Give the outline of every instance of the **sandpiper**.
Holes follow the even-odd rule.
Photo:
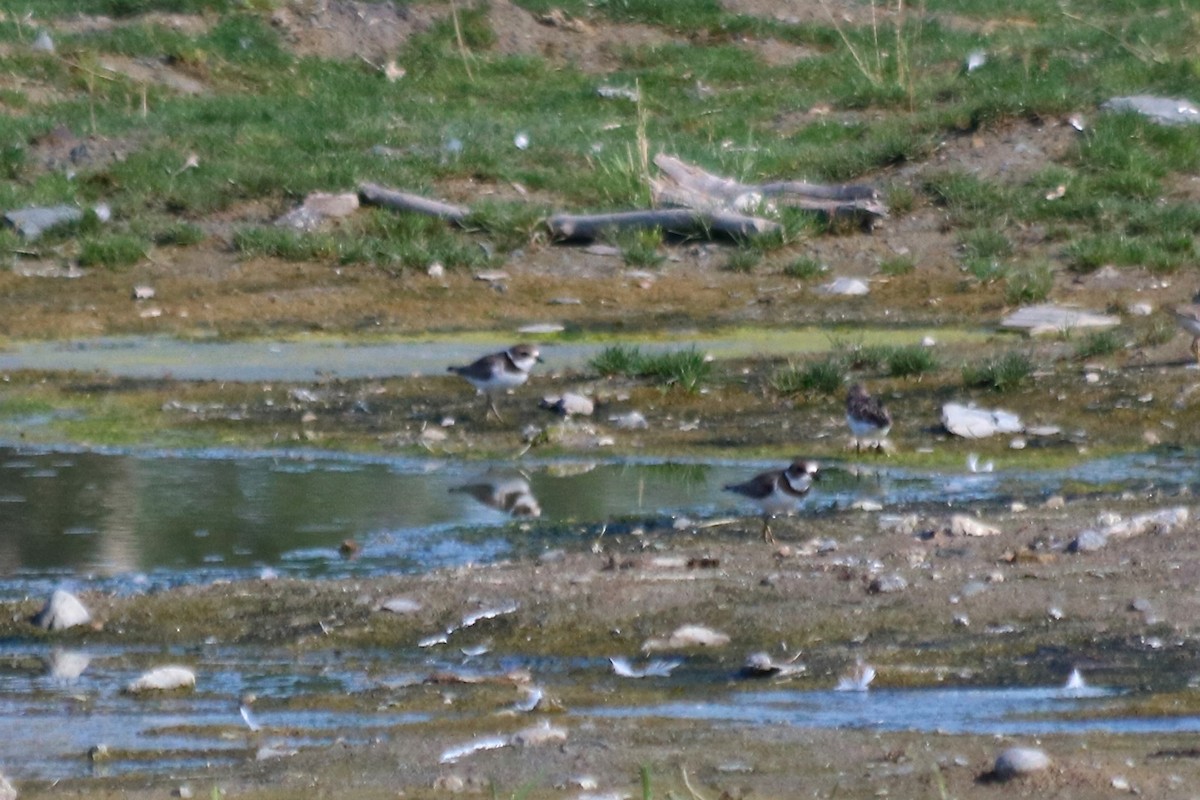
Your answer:
[[[1190,350],[1196,361],[1200,364],[1200,304],[1189,305],[1176,307],[1173,311],[1175,318],[1181,329],[1190,334],[1193,338]]]
[[[881,401],[867,393],[862,384],[856,383],[850,387],[846,403],[846,415],[847,423],[855,440],[856,451],[861,449],[862,439],[873,440],[876,447],[881,446],[881,441],[890,431],[892,424],[892,417]]]
[[[784,470],[775,470],[761,473],[745,482],[726,485],[724,489],[742,496],[758,504],[763,516],[763,540],[770,543],[775,541],[770,529],[770,520],[775,515],[793,513],[808,494],[814,480],[818,478],[819,466],[815,461],[799,458]]]
[[[484,356],[466,366],[450,366],[448,371],[463,377],[486,397],[491,412],[501,421],[501,416],[496,407],[493,398],[493,393],[499,390],[504,391],[525,383],[533,366],[542,361],[538,350],[535,346],[527,344],[518,344],[505,351]]]

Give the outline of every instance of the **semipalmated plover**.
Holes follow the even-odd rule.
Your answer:
[[[1182,329],[1193,337],[1193,341],[1190,350],[1196,361],[1200,364],[1200,305],[1193,304],[1174,308],[1173,313],[1177,322]]]
[[[742,483],[725,485],[724,489],[747,498],[759,506],[763,516],[763,541],[774,543],[774,538],[770,529],[770,519],[775,515],[793,513],[806,497],[819,472],[818,463],[805,459],[798,459],[785,469],[764,472]]]
[[[868,394],[863,385],[856,383],[850,387],[846,403],[846,415],[847,423],[855,439],[856,450],[860,450],[863,439],[872,439],[878,447],[880,442],[890,431],[892,424],[892,416],[880,401]]]
[[[525,383],[533,366],[542,361],[538,350],[535,346],[527,344],[518,344],[505,351],[484,356],[466,366],[450,366],[448,371],[463,377],[487,398],[488,405],[499,421],[502,417],[497,410],[492,396],[494,392],[507,390]]]
[[[481,504],[506,513],[515,518],[540,517],[541,508],[531,489],[529,482],[522,474],[513,475],[485,475],[479,481],[452,488],[450,492],[461,492],[469,495]]]

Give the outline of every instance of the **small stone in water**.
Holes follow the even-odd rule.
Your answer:
[[[91,616],[87,609],[75,595],[63,589],[59,589],[54,591],[50,598],[39,612],[32,619],[33,624],[47,630],[63,630],[90,622]]]
[[[193,671],[185,667],[170,665],[156,668],[144,673],[126,687],[126,692],[136,694],[157,691],[169,691],[179,689],[195,687],[196,677]]]

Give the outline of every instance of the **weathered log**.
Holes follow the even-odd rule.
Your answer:
[[[655,157],[655,164],[663,172],[663,179],[651,179],[651,188],[656,201],[662,204],[709,210],[724,208],[747,211],[760,204],[769,197],[781,203],[834,217],[859,217],[871,220],[888,216],[886,206],[880,201],[876,189],[867,185],[832,185],[814,184],[804,181],[780,181],[763,184],[747,184],[712,174],[670,155],[660,154]]]
[[[363,183],[357,188],[362,202],[381,206],[400,211],[408,211],[433,216],[460,224],[471,213],[469,208],[446,203],[411,194],[390,189],[371,183]]]
[[[561,240],[593,240],[605,230],[635,228],[658,228],[675,233],[685,234],[714,232],[733,237],[744,238],[778,231],[781,226],[772,221],[730,212],[707,212],[690,209],[660,209],[589,215],[558,214],[547,220],[547,225],[555,238]]]

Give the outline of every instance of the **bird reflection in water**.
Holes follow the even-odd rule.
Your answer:
[[[531,489],[527,477],[520,473],[489,473],[482,476],[476,481],[453,488],[449,491],[468,494],[481,504],[506,513],[515,518],[535,518],[541,516],[541,508]]]

